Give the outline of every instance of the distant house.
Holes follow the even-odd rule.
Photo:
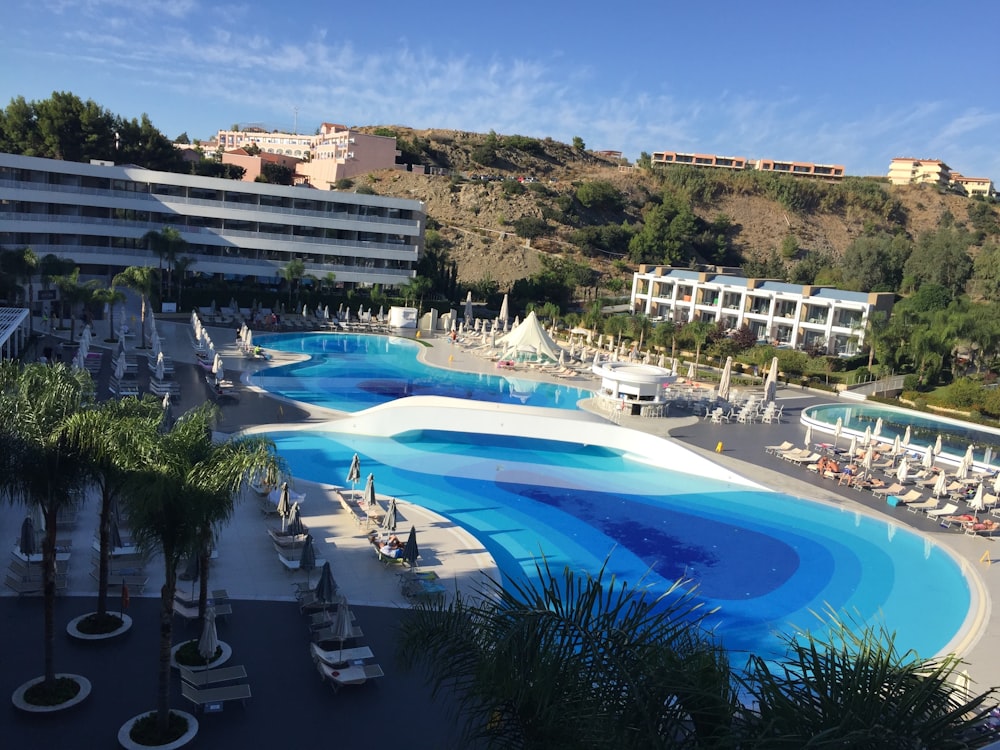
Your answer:
[[[253,182],[261,175],[264,165],[269,163],[287,167],[294,173],[298,165],[302,163],[302,158],[273,153],[262,152],[257,155],[250,155],[243,147],[229,151],[224,151],[221,158],[222,164],[230,164],[241,167],[245,170],[243,178],[244,181]]]
[[[951,180],[951,171],[949,166],[941,160],[925,159],[916,159],[908,157],[893,158],[890,164],[888,176],[890,183],[895,185],[926,184],[938,185],[942,187],[948,186]]]
[[[830,180],[841,180],[845,175],[845,167],[841,165],[816,164],[809,162],[796,162],[767,159],[750,160],[745,157],[717,155],[713,154],[664,151],[652,153],[651,160],[652,165],[668,165],[681,164],[693,166],[734,170],[755,169],[761,171],[783,174],[799,177],[809,177]]]
[[[991,179],[983,177],[968,177],[954,172],[951,177],[951,184],[970,198],[978,196],[986,198],[992,198],[995,194],[994,186]]]

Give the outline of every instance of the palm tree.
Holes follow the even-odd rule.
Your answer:
[[[39,507],[46,526],[42,550],[44,612],[45,684],[50,688],[55,686],[54,651],[54,608],[56,588],[56,542],[57,518],[61,510],[72,505],[86,482],[85,463],[66,438],[64,427],[71,416],[88,405],[93,386],[88,373],[58,363],[53,365],[31,364],[22,366],[15,362],[0,362],[0,464],[0,490],[9,500]]]
[[[182,256],[176,259],[173,267],[178,276],[177,283],[177,310],[183,309],[182,297],[185,277],[189,269],[197,263],[197,259],[190,256]]]
[[[726,655],[700,623],[707,614],[690,592],[677,587],[656,598],[644,586],[626,587],[602,570],[590,577],[566,569],[561,577],[540,562],[537,582],[501,584],[488,578],[469,599],[459,595],[448,605],[420,605],[403,621],[400,652],[406,666],[423,665],[430,671],[433,691],[453,690],[469,743],[508,748],[605,748],[619,750],[677,747],[724,747],[723,739],[730,734],[736,702]]]
[[[112,342],[116,340],[113,327],[115,306],[126,302],[127,298],[124,292],[113,286],[101,289],[96,289],[93,294],[93,299],[96,303],[101,304],[107,309],[108,329],[108,336],[107,341]]]
[[[212,426],[219,413],[213,404],[205,404],[182,415],[168,432],[147,428],[142,443],[149,454],[144,466],[133,474],[126,510],[135,540],[142,550],[161,552],[164,561],[165,579],[161,592],[158,690],[156,721],[159,732],[165,733],[169,724],[170,656],[172,641],[173,600],[175,596],[178,567],[183,557],[199,553],[205,526],[218,524],[231,516],[235,495],[248,477],[279,469],[272,442],[263,438],[249,438],[217,444],[212,440]]]
[[[995,701],[996,688],[978,695],[960,695],[955,682],[961,662],[955,655],[923,660],[913,652],[901,653],[895,647],[894,634],[875,624],[861,627],[828,612],[828,635],[821,638],[805,633],[786,636],[787,653],[777,666],[753,655],[743,683],[756,708],[744,714],[745,747],[764,748],[957,748],[980,747],[1000,737],[1000,727],[989,728],[986,720]]]
[[[288,301],[290,309],[292,305],[292,292],[297,289],[299,281],[305,276],[305,264],[300,258],[291,258],[280,270],[280,276],[287,282],[288,288]]]
[[[158,272],[151,267],[139,266],[131,266],[115,276],[112,281],[112,286],[121,286],[132,289],[140,293],[141,299],[141,341],[140,348],[145,349],[145,325],[150,299],[157,282]]]
[[[629,324],[632,337],[638,341],[638,351],[642,350],[646,338],[650,333],[652,329],[652,324],[648,316],[641,314],[635,314],[630,319]]]
[[[141,438],[160,423],[163,417],[163,411],[159,401],[152,397],[141,399],[113,399],[102,402],[94,408],[78,412],[67,419],[65,430],[68,441],[82,456],[90,479],[100,490],[98,593],[97,615],[100,619],[107,611],[108,570],[111,547],[110,538],[111,522],[116,509],[124,504],[132,472],[143,460],[143,456],[134,457],[134,448],[141,444]]]
[[[696,351],[695,370],[697,373],[700,362],[700,356],[702,348],[709,338],[713,329],[713,325],[704,321],[693,321],[685,325],[683,331],[683,335],[687,336],[695,345]]]
[[[164,262],[166,262],[167,278],[166,295],[171,296],[173,273],[178,256],[186,250],[188,243],[183,238],[178,230],[169,226],[167,226],[158,231],[149,231],[142,238],[148,249],[156,253],[160,261],[161,280]]]
[[[85,310],[87,306],[93,299],[95,293],[100,286],[100,281],[92,280],[85,282],[80,282],[79,278],[80,272],[79,268],[75,268],[72,272],[66,275],[54,278],[55,282],[60,291],[64,303],[69,307],[71,322],[69,340],[73,341],[75,337],[76,309],[81,308]]]

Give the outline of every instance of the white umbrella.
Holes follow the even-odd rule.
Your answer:
[[[378,506],[374,483],[374,476],[371,472],[367,478],[366,485],[363,492],[362,504],[365,509],[370,521],[373,513],[378,510]]]
[[[958,479],[963,480],[967,478],[969,473],[969,465],[964,455],[960,461],[955,473],[955,477]]]
[[[352,482],[352,489],[360,479],[360,460],[359,455],[355,453],[352,460],[347,477],[347,481]]]
[[[217,383],[222,382],[225,378],[223,363],[222,359],[218,359],[218,366],[214,370],[215,378]]]
[[[941,470],[936,480],[932,492],[933,496],[939,498],[945,496],[947,493],[947,486],[948,482],[946,473]]]
[[[995,476],[992,484],[993,490],[993,494],[1000,495],[1000,471]]]
[[[894,439],[893,447],[892,452],[893,455],[900,455],[903,451],[902,452],[901,437],[897,434]]]
[[[896,472],[896,477],[900,484],[907,482],[909,468],[907,459],[904,457],[901,461]]]
[[[218,370],[222,368],[222,359],[220,354],[216,353],[213,360],[212,369],[213,374],[217,374]]]
[[[848,453],[852,460],[856,457],[858,440],[856,435],[853,435],[849,446]]]
[[[302,317],[307,317],[309,313],[308,307],[305,303],[303,306],[302,313]]]
[[[560,348],[558,363],[561,367],[565,365],[565,349]]]
[[[807,450],[812,441],[812,427],[807,425],[804,442],[806,448]]]
[[[215,621],[215,610],[214,606],[206,607],[203,630],[200,638],[198,642],[198,653],[208,662],[213,661],[219,646],[216,626]]]
[[[157,380],[161,381],[164,379],[165,371],[165,367],[163,358],[161,353],[157,358],[154,370],[154,375]]]
[[[499,320],[506,324],[509,317],[509,309],[508,296],[509,295],[505,294],[501,306],[500,311],[498,316]]]
[[[323,315],[324,319],[329,320],[330,314],[329,305],[325,305],[323,311]]]
[[[937,437],[933,447],[933,452],[934,456],[940,455],[942,451],[942,436],[939,434]]]
[[[874,453],[873,449],[870,445],[866,451],[863,460],[862,465],[867,475],[870,475],[872,468]]]
[[[985,448],[984,453],[984,457],[983,462],[988,472],[993,458],[993,447],[994,446],[990,445]]]
[[[905,447],[908,447],[911,439],[911,426],[907,425],[902,441],[902,445]]]
[[[984,490],[983,483],[979,483],[975,495],[969,503],[970,508],[978,513],[985,510],[984,495]]]
[[[665,354],[661,353],[658,360],[658,367],[663,368],[665,368]]]
[[[776,396],[777,381],[779,365],[777,355],[772,360],[770,369],[767,376],[764,387],[765,389],[765,401],[774,401]]]
[[[926,469],[930,469],[933,465],[934,461],[934,455],[932,450],[929,446],[925,452],[924,452],[921,463],[921,466]]]
[[[876,421],[875,427],[872,434],[876,438],[880,436],[883,428],[883,418],[879,417]]]
[[[696,376],[695,364],[692,360],[689,364],[687,375],[687,379],[690,381],[694,381]]]
[[[121,354],[123,355],[119,355],[116,365],[114,374],[116,379],[120,380],[124,378],[126,366],[125,355]]]
[[[966,461],[971,471],[973,467],[974,461],[974,447],[972,443],[968,447],[963,459]]]
[[[867,446],[871,445],[872,441],[872,431],[870,425],[866,427],[864,438],[864,445]]]
[[[728,356],[720,377],[718,388],[718,398],[724,401],[728,401],[730,396],[730,391],[731,375],[733,360],[731,356]]]
[[[466,298],[465,305],[464,318],[467,324],[470,324],[473,318],[473,305],[472,292],[473,291],[469,290]]]
[[[839,446],[839,438],[841,435],[843,427],[843,421],[842,417],[838,417],[835,424],[834,434],[835,440],[835,447]]]

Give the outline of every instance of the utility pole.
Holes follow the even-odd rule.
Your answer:
[[[293,134],[297,134],[297,122],[298,108],[297,106],[293,108],[294,115]]]

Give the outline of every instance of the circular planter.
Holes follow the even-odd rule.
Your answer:
[[[188,668],[196,670],[209,669],[221,666],[231,658],[232,654],[232,648],[225,641],[219,641],[218,645],[222,650],[220,656],[216,659],[203,666],[193,666],[182,665]],[[176,645],[171,649],[171,666],[178,669],[181,665],[176,661],[176,652],[184,645],[191,640],[198,640],[196,639],[191,639]]]
[[[195,716],[183,711],[171,709],[171,712],[185,718],[188,723],[188,730],[176,740],[168,744],[151,746],[137,743],[131,739],[130,734],[133,727],[136,722],[152,712],[141,713],[127,721],[120,729],[118,733],[118,743],[127,750],[144,750],[152,747],[158,750],[172,750],[183,747],[191,742],[197,734],[199,727],[198,722]]]
[[[117,637],[129,631],[132,626],[132,620],[130,616],[122,613],[118,615],[122,620],[122,625],[114,631],[100,634],[90,634],[81,632],[78,628],[79,623],[95,613],[86,613],[70,621],[67,625],[67,631],[68,635],[75,639],[83,641],[98,641],[112,639]]]
[[[80,688],[76,696],[66,702],[52,706],[39,706],[25,702],[25,693],[32,687],[44,681],[44,676],[32,680],[18,687],[12,696],[12,703],[18,709],[27,713],[40,714],[49,714],[69,709],[83,702],[91,693],[91,684],[89,680],[79,675],[63,673],[56,673],[56,678],[71,678],[79,684]]]

